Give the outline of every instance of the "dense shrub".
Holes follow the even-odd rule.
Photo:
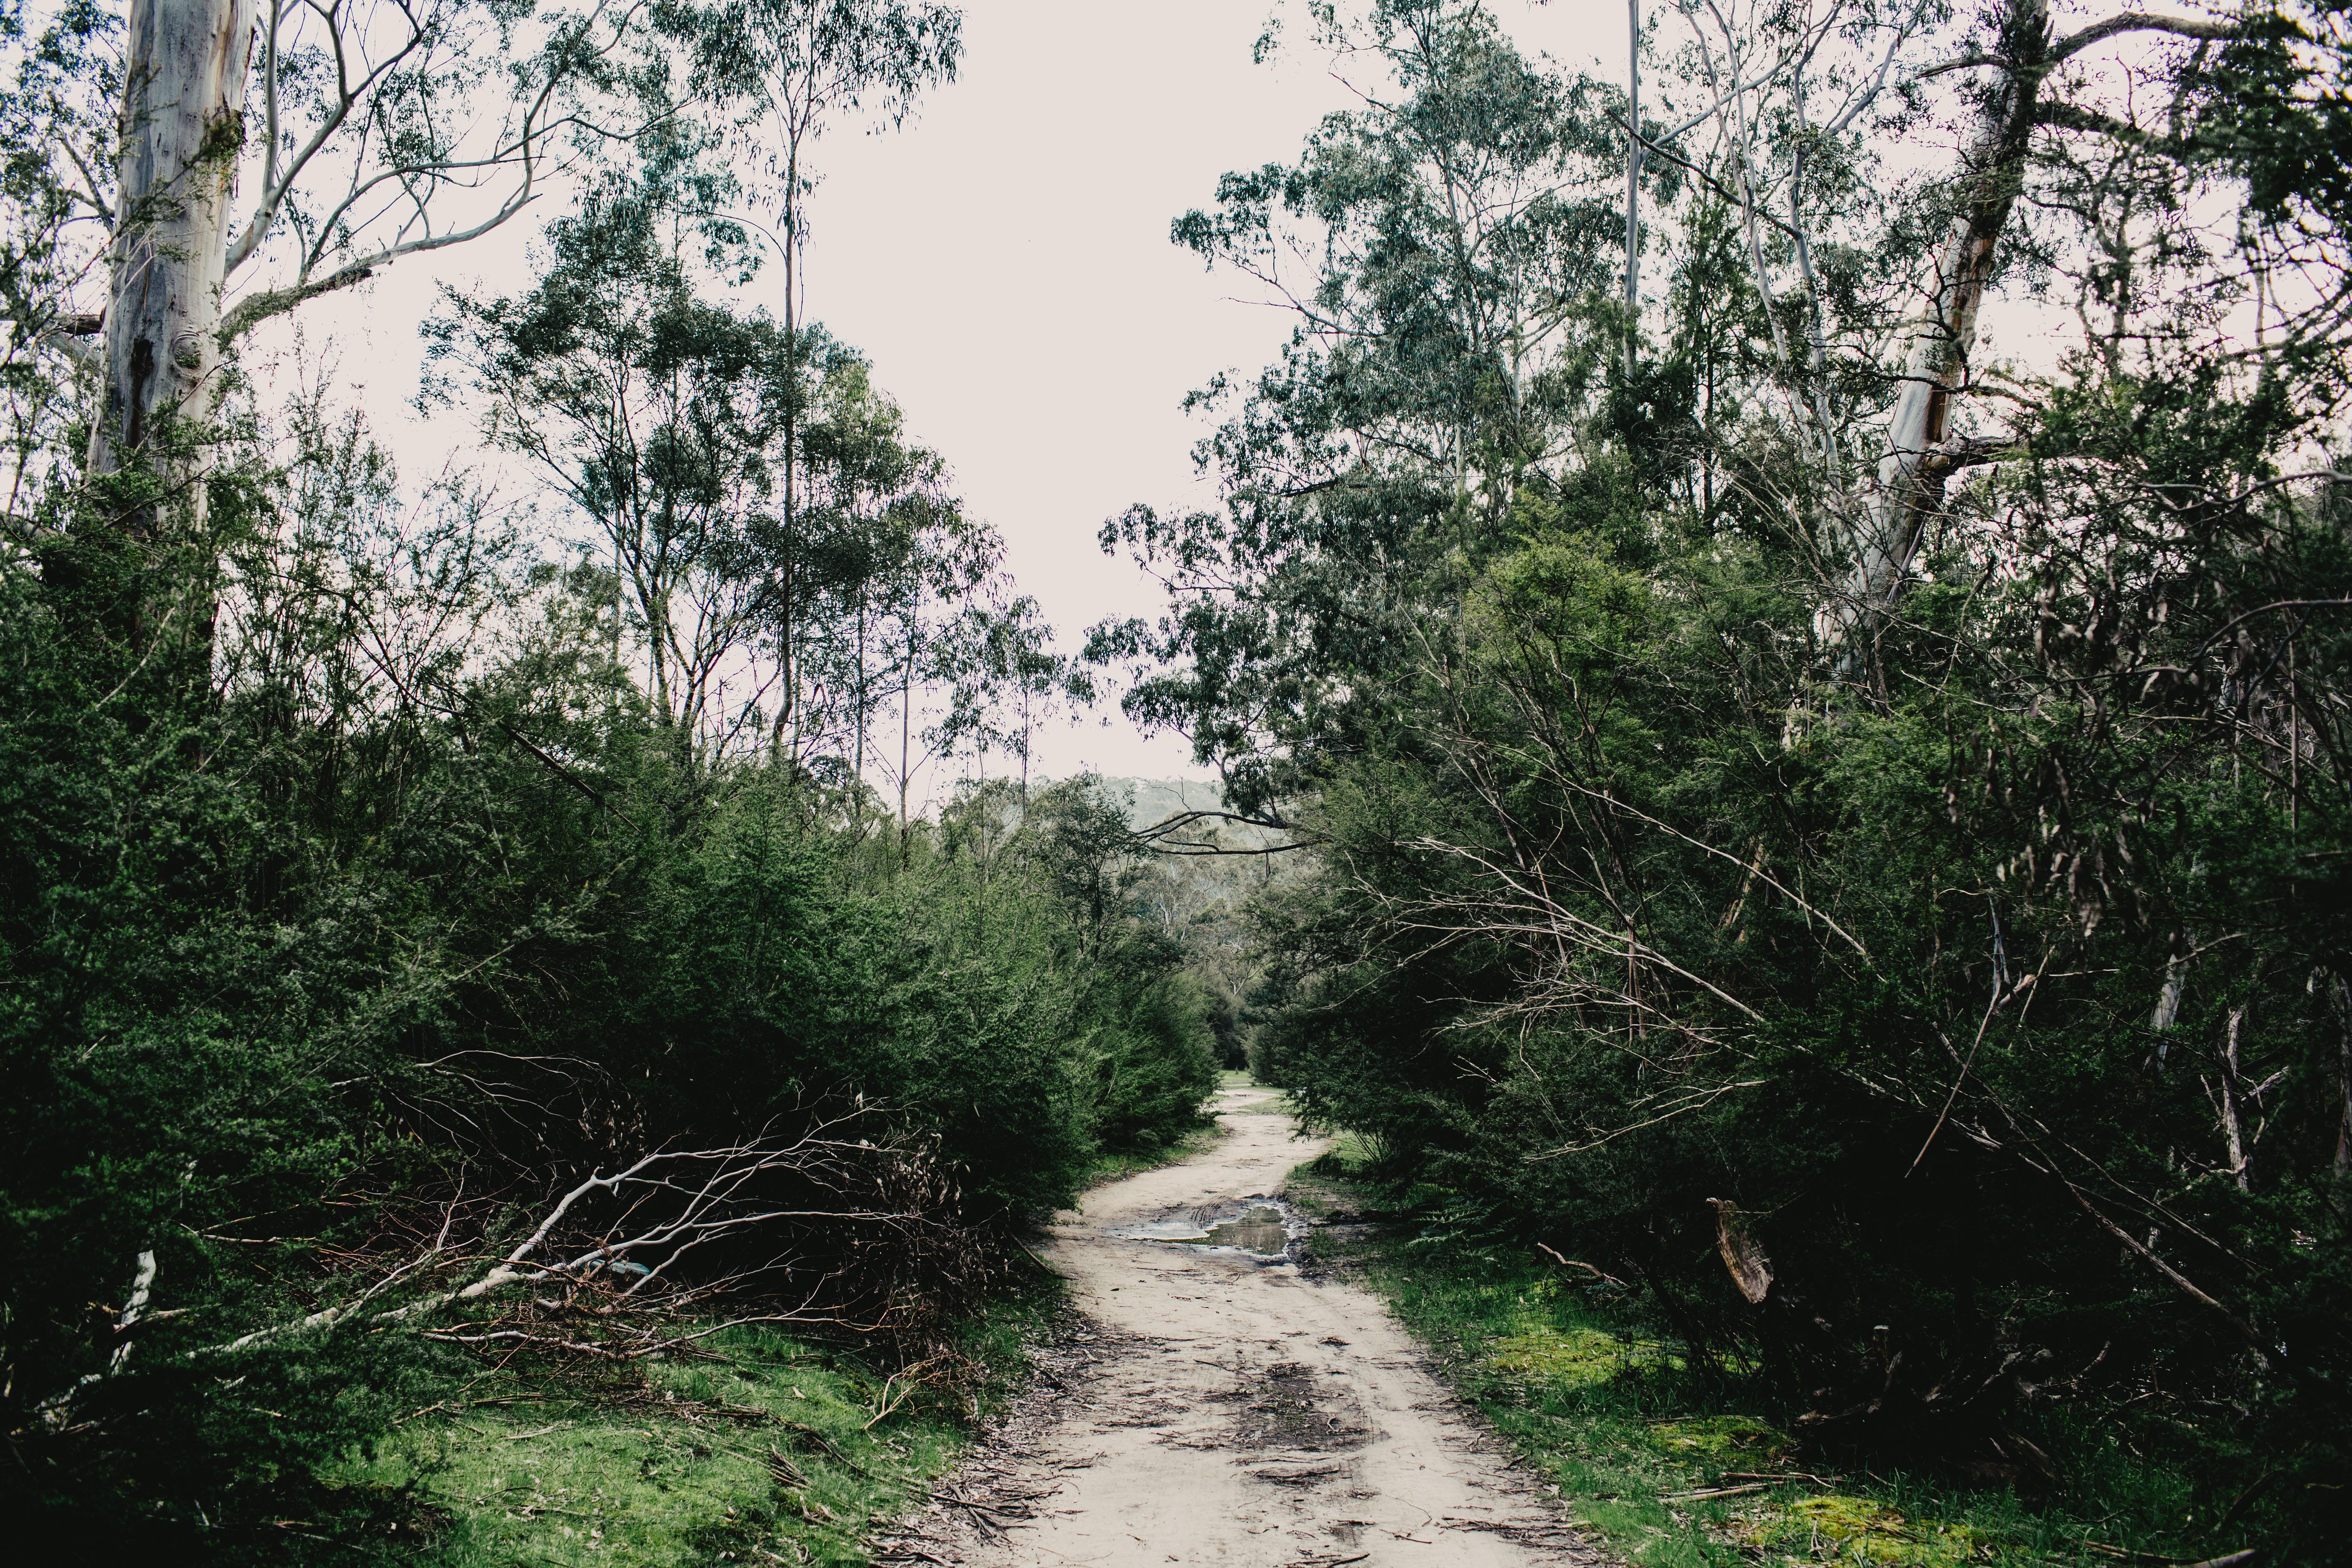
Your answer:
[[[461,1252],[509,1244],[564,1181],[648,1152],[788,1131],[818,1108],[866,1101],[909,1138],[931,1140],[950,1186],[931,1197],[937,1220],[1000,1235],[1070,1199],[1101,1147],[1152,1148],[1193,1125],[1213,1077],[1200,1006],[1173,973],[1181,950],[1121,893],[1124,824],[1089,780],[1060,787],[1033,816],[994,792],[899,836],[786,766],[691,757],[561,633],[568,589],[542,576],[540,630],[448,680],[437,703],[341,700],[314,668],[280,667],[218,691],[89,637],[81,601],[25,571],[0,571],[0,1268],[10,1513],[96,1546],[131,1529],[183,1553],[278,1550],[273,1517],[348,1523],[399,1515],[399,1500],[329,1493],[315,1473],[441,1393],[472,1363],[451,1348],[352,1320],[274,1334],[322,1307],[349,1305],[453,1222]],[[1102,886],[1081,900],[1066,886],[1075,854]],[[1056,824],[1076,814],[1097,831],[1074,850]],[[805,1226],[795,1244],[819,1269],[828,1244]]]

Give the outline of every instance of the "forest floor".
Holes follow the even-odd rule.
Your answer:
[[[1205,1564],[1246,1568],[1338,1568],[1341,1564],[1516,1568],[1601,1562],[1569,1529],[1554,1503],[1431,1373],[1417,1345],[1378,1297],[1339,1277],[1300,1268],[1309,1222],[1282,1200],[1286,1173],[1324,1144],[1301,1139],[1272,1093],[1227,1082],[1216,1107],[1226,1135],[1185,1161],[1097,1187],[1055,1222],[1045,1258],[1068,1282],[1070,1315],[1054,1342],[1041,1350],[1033,1385],[923,1511],[877,1544],[877,1560],[990,1568]]]

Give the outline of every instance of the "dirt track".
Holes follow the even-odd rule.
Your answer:
[[[1377,1300],[1344,1281],[1303,1278],[1295,1263],[1114,1235],[1150,1222],[1219,1219],[1280,1191],[1286,1173],[1321,1146],[1292,1140],[1289,1117],[1245,1110],[1272,1097],[1253,1089],[1224,1091],[1220,1118],[1230,1132],[1205,1154],[1093,1191],[1079,1213],[1059,1215],[1047,1259],[1068,1278],[1082,1323],[1049,1358],[1038,1386],[908,1532],[882,1545],[881,1559],[1000,1568],[1204,1564],[1255,1568],[1362,1563],[1368,1568],[1530,1568],[1537,1564],[1598,1564],[1521,1472],[1512,1469],[1423,1365],[1415,1347]]]

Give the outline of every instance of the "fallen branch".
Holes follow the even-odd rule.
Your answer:
[[[930,1142],[897,1134],[881,1108],[864,1104],[816,1117],[797,1137],[762,1137],[713,1148],[655,1151],[609,1173],[593,1172],[555,1195],[522,1240],[490,1258],[451,1239],[459,1207],[454,1200],[440,1226],[343,1301],[182,1353],[184,1362],[221,1362],[308,1335],[363,1324],[371,1332],[396,1329],[488,1353],[532,1351],[562,1357],[629,1363],[688,1348],[730,1329],[755,1324],[815,1327],[930,1352],[887,1381],[876,1423],[901,1406],[925,1375],[959,1359],[939,1348],[950,1301],[981,1284],[996,1266],[960,1214],[961,1197]],[[125,1357],[115,1353],[106,1364],[35,1407],[53,1430],[68,1425],[76,1400],[104,1379],[125,1373]],[[137,1289],[121,1317],[126,1330],[146,1307]]]
[[[1565,1257],[1545,1243],[1537,1242],[1537,1248],[1562,1266],[1583,1269],[1601,1280],[1610,1284],[1622,1286],[1623,1282],[1589,1264]]]

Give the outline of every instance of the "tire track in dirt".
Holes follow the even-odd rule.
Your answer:
[[[877,1546],[877,1560],[987,1568],[1162,1568],[1168,1563],[1239,1568],[1528,1568],[1602,1563],[1425,1368],[1418,1350],[1377,1299],[1341,1279],[1304,1278],[1294,1262],[1116,1235],[1157,1221],[1216,1222],[1279,1194],[1286,1172],[1322,1146],[1293,1140],[1291,1118],[1247,1109],[1273,1098],[1263,1089],[1225,1090],[1220,1100],[1226,1137],[1201,1156],[1096,1189],[1078,1212],[1058,1215],[1046,1259],[1068,1279],[1077,1321],[1045,1355],[1036,1384],[930,1505]]]

